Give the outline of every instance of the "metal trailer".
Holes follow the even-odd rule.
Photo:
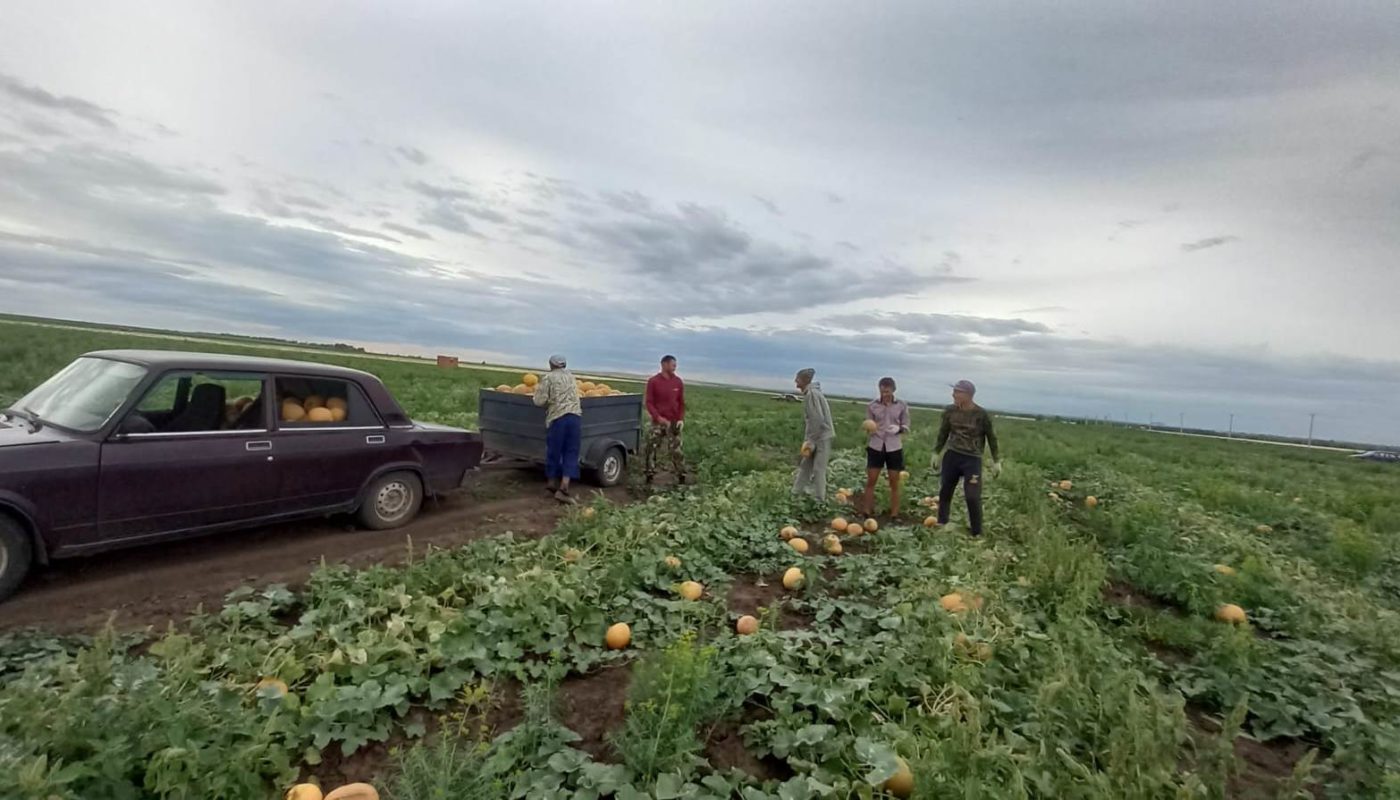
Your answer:
[[[639,393],[604,397],[580,398],[583,410],[580,464],[591,482],[604,488],[621,483],[629,458],[638,452],[642,443],[642,417],[643,397]],[[478,424],[485,452],[480,467],[485,468],[513,468],[544,464],[546,448],[545,408],[534,406],[532,397],[482,388],[480,392]]]

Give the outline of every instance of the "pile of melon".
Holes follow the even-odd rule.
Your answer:
[[[580,397],[591,398],[613,396],[618,396],[625,393],[612,388],[605,383],[598,383],[576,379],[575,386]],[[513,386],[508,384],[502,384],[495,387],[493,391],[510,394],[532,395],[539,382],[539,377],[533,373],[524,373],[520,383]]]
[[[379,800],[379,794],[372,785],[364,783],[353,783],[342,786],[325,795],[319,786],[309,783],[302,783],[294,786],[286,793],[285,800]]]
[[[313,394],[303,399],[292,396],[285,397],[281,402],[280,419],[284,422],[325,423],[341,422],[346,419],[348,410],[346,399],[339,397],[325,398],[319,395]]]

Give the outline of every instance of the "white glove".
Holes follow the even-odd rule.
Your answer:
[[[989,469],[990,473],[993,478],[999,478],[1001,471],[1001,466],[998,461],[992,460],[989,465]]]
[[[901,429],[899,425],[888,425],[884,430],[885,433],[889,435],[896,435],[900,433]]]
[[[932,455],[930,465],[932,470],[938,471],[940,467],[940,454],[936,452]]]

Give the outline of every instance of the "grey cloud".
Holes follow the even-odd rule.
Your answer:
[[[432,184],[422,181],[409,181],[406,186],[416,192],[432,199],[441,201],[464,200],[472,200],[476,199],[475,191],[465,188],[446,187]]]
[[[836,246],[844,248],[852,252],[860,252],[862,248],[851,242],[842,240],[835,242]]]
[[[995,339],[1002,339],[1024,335],[1049,333],[1051,329],[1045,325],[1020,319],[995,318],[938,314],[876,312],[865,314],[839,315],[825,320],[828,326],[839,329],[868,330],[872,328],[884,328],[916,336],[929,341],[962,341],[974,336]]]
[[[1361,170],[1378,158],[1384,155],[1385,151],[1379,148],[1373,147],[1368,147],[1357,153],[1348,160],[1343,169],[1344,172],[1355,172]]]
[[[298,206],[320,210],[326,210],[328,207],[325,203],[311,198],[299,195],[282,195],[280,199],[289,206]]]
[[[114,130],[117,126],[113,119],[116,115],[114,111],[76,97],[55,95],[41,88],[25,84],[8,75],[0,74],[0,89],[18,100],[34,106],[71,115],[103,128]]]
[[[385,222],[380,225],[387,230],[393,231],[403,235],[422,240],[431,240],[433,237],[428,233],[419,229],[404,225],[392,222]]]
[[[417,165],[424,165],[430,160],[427,154],[416,147],[400,146],[395,148],[396,153],[408,161]]]
[[[1193,252],[1220,246],[1233,242],[1238,241],[1238,237],[1231,235],[1209,237],[1181,245],[1182,252]]]
[[[221,195],[227,191],[218,183],[192,174],[175,172],[128,154],[82,145],[66,145],[50,149],[15,152],[0,152],[0,174],[4,174],[10,183],[49,186],[81,187],[92,192],[135,192],[150,196]]]
[[[598,194],[605,205],[615,210],[626,213],[643,214],[652,212],[655,205],[652,199],[643,193],[629,190],[630,191],[617,192],[603,191]]]
[[[783,212],[773,201],[760,195],[755,194],[751,197],[773,215],[781,216]]]
[[[450,203],[443,202],[432,205],[419,216],[419,222],[453,232],[476,236],[480,235],[462,213],[455,209]]]
[[[827,201],[832,204],[841,204],[845,202],[845,200],[842,196],[828,192],[826,196]]]
[[[1011,313],[1022,314],[1051,313],[1068,312],[1072,310],[1068,307],[1051,305],[1053,306],[1043,306],[1020,309],[1016,309]]]

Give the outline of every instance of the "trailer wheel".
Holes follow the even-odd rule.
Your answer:
[[[592,472],[595,485],[606,488],[618,485],[624,477],[626,466],[626,455],[621,447],[614,446],[608,449],[598,463],[598,467]]]

